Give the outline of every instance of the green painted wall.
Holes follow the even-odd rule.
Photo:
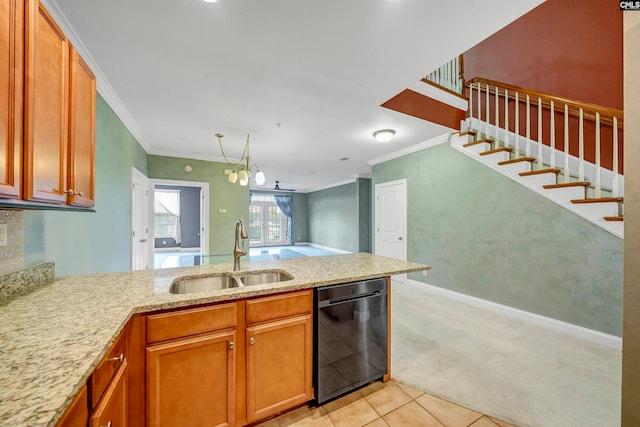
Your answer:
[[[408,260],[431,264],[433,268],[428,277],[416,274],[410,278],[444,288],[614,335],[621,336],[623,241],[523,186],[444,144],[373,166],[372,185],[403,178],[407,179]]]
[[[370,252],[370,191],[371,185],[369,179],[357,179],[356,182],[313,192],[307,194],[309,234],[309,242],[352,252]]]
[[[357,178],[358,200],[358,209],[359,231],[359,252],[371,252],[371,222],[372,216],[370,206],[371,208],[371,179]]]
[[[87,273],[125,271],[130,269],[131,252],[130,248],[131,210],[131,168],[135,167],[145,174],[147,170],[147,156],[145,152],[103,99],[98,95],[96,107],[96,213],[44,211],[25,211],[25,264],[30,265],[38,262],[55,261],[57,276]]]
[[[209,253],[214,255],[231,254],[233,250],[235,223],[239,218],[248,223],[249,188],[235,184],[230,184],[223,170],[229,167],[223,163],[190,159],[150,155],[148,155],[148,177],[154,179],[165,179],[204,182],[209,183],[209,211],[210,215],[209,228]],[[192,172],[186,173],[183,168],[187,164],[192,165]],[[219,213],[219,209],[227,209],[225,214]]]

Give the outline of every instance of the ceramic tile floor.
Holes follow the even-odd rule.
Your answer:
[[[303,407],[259,424],[262,427],[333,427],[388,427],[513,427],[512,425],[422,392],[395,381],[385,383],[375,382],[355,392],[316,408]]]

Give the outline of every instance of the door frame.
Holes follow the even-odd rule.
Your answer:
[[[140,236],[135,237],[134,234],[136,216],[136,212],[143,218],[147,219],[146,227],[147,229],[147,234],[146,267],[148,270],[150,261],[154,258],[149,257],[149,232],[148,234],[149,226],[147,212],[149,208],[148,203],[148,196],[146,202],[136,204],[135,189],[135,185],[140,184],[145,187],[146,195],[149,195],[149,178],[135,167],[132,167],[131,196],[131,217],[130,240],[130,248],[131,252],[130,265],[131,270],[133,270],[136,263],[136,250],[134,240]],[[139,209],[141,212],[137,212]]]
[[[150,225],[154,223],[154,213],[155,191],[156,185],[163,185],[201,188],[200,211],[200,222],[201,226],[200,237],[200,252],[205,255],[209,253],[209,233],[210,227],[209,204],[209,182],[175,180],[165,179],[150,179],[150,192],[148,213],[150,226],[149,239],[153,244],[149,246],[150,259],[153,259],[155,251],[155,228]]]
[[[403,236],[402,242],[402,246],[405,262],[407,259],[407,223],[408,211],[407,207],[408,203],[407,196],[407,178],[375,184],[374,195],[375,212],[374,231],[374,253],[378,254],[379,242],[380,244],[379,229],[379,220],[380,216],[379,213],[382,208],[379,198],[380,191],[385,188],[395,186],[400,186],[400,191],[404,192],[404,200],[405,204],[404,209],[405,213],[404,220],[401,228]],[[392,276],[392,279],[404,283],[406,282],[406,274]]]

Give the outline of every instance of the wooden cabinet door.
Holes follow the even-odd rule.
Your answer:
[[[312,316],[308,314],[248,327],[246,336],[247,360],[247,410],[248,422],[256,421],[306,402],[312,399]]]
[[[102,427],[106,426],[113,427],[126,427],[128,418],[127,381],[127,360],[125,359],[116,374],[90,418],[89,427]]]
[[[38,0],[27,0],[26,40],[25,63],[26,70],[25,93],[24,160],[24,180],[23,199],[56,203],[65,203],[67,186],[68,110],[68,88],[69,50],[67,38],[46,10]]]
[[[78,393],[71,404],[62,417],[56,424],[56,427],[86,427],[89,418],[87,385],[84,385]]]
[[[69,135],[69,164],[68,187],[74,191],[67,194],[67,204],[86,207],[93,207],[95,199],[94,195],[95,157],[95,115],[96,93],[96,81],[95,76],[89,67],[74,48],[70,46],[70,72]]]
[[[226,331],[147,347],[147,381],[148,425],[152,427],[165,426],[169,427],[180,426],[234,426],[235,341],[236,335],[235,331]]]
[[[24,0],[2,0],[0,4],[0,197],[15,198],[20,198],[21,183],[23,108],[23,89],[24,73],[23,69],[24,41]]]

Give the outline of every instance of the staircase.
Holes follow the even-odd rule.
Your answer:
[[[574,100],[479,77],[464,82],[463,57],[458,57],[426,76],[422,81],[468,99],[467,119],[461,122],[460,131],[451,136],[452,147],[470,156],[617,236],[624,238],[624,177],[622,173],[623,131],[623,111],[586,102]]]
[[[613,196],[611,189],[602,188],[599,198],[595,196],[596,188],[589,181],[570,174],[567,181],[562,169],[544,163],[539,163],[537,158],[519,151],[514,147],[505,146],[504,142],[492,137],[487,137],[476,129],[467,128],[467,130],[455,133],[451,136],[451,146],[456,149],[516,181],[600,227],[621,238],[624,236],[623,206],[623,196]]]

